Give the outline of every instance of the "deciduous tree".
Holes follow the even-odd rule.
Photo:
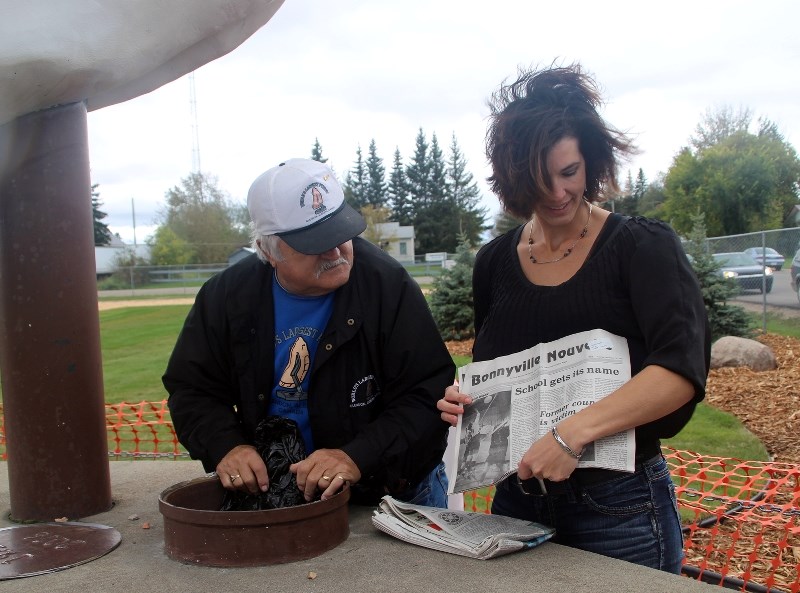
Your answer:
[[[169,237],[173,235],[191,246],[192,258],[191,263],[223,263],[236,248],[246,245],[249,241],[247,229],[242,223],[244,206],[235,204],[226,193],[218,187],[216,178],[200,172],[195,172],[181,180],[180,186],[175,186],[166,192],[166,210],[160,214],[160,227],[167,226],[172,233],[162,233],[162,237]],[[159,237],[157,232],[155,246]]]
[[[748,114],[731,115],[729,111],[721,111],[716,117],[708,116],[692,142],[693,148],[684,148],[675,158],[665,180],[665,201],[663,205],[663,216],[680,232],[688,232],[691,227],[691,216],[698,211],[704,213],[707,232],[712,236],[739,234],[755,231],[781,228],[785,218],[798,200],[798,183],[800,179],[800,162],[793,147],[786,142],[775,125],[767,120],[760,120],[758,132],[752,133],[742,127],[750,121]]]

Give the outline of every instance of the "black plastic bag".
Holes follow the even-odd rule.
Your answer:
[[[260,422],[256,428],[254,442],[256,449],[266,464],[269,480],[268,491],[256,494],[252,494],[238,490],[234,491],[226,490],[220,511],[246,511],[271,509],[294,506],[306,503],[302,493],[298,488],[295,475],[289,471],[289,466],[304,459],[306,455],[302,435],[295,421],[279,416],[269,416]]]

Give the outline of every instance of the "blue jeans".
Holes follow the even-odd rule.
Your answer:
[[[394,496],[397,500],[423,506],[428,506],[442,508],[447,508],[447,498],[448,480],[445,471],[444,461],[432,470],[433,471],[416,485]]]
[[[533,521],[555,528],[555,534],[551,541],[679,575],[683,556],[683,539],[674,488],[665,459],[660,455],[636,466],[634,474],[611,475],[611,479],[583,487],[577,486],[565,489],[564,493],[541,496],[524,494],[518,483],[515,474],[498,484],[491,510],[492,513]]]

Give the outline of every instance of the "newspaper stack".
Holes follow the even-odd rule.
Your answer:
[[[550,539],[554,533],[554,529],[536,523],[504,516],[450,510],[400,502],[389,496],[384,496],[372,517],[372,522],[378,529],[403,541],[436,550],[483,560],[535,547]]]

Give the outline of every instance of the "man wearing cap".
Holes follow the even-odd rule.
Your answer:
[[[179,440],[207,471],[216,471],[224,487],[251,493],[266,491],[269,483],[266,466],[252,443],[256,427],[266,416],[281,416],[298,422],[308,457],[290,467],[307,501],[331,496],[349,482],[354,500],[373,504],[384,494],[430,506],[446,507],[446,479],[442,462],[448,426],[440,420],[435,401],[453,381],[455,369],[418,285],[398,262],[359,236],[367,228],[363,217],[345,202],[342,188],[328,167],[314,160],[291,159],[261,174],[248,192],[248,207],[253,223],[253,254],[214,277],[202,287],[184,325],[162,380],[169,394],[169,408]]]

